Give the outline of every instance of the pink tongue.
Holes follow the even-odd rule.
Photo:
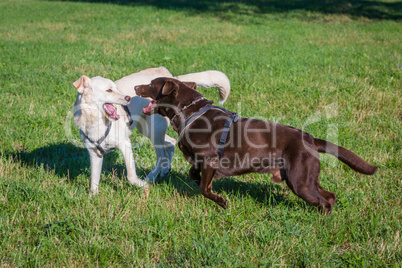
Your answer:
[[[116,110],[114,106],[109,104],[105,104],[105,106],[107,109],[107,111],[110,117],[115,118],[113,119],[117,120],[121,117],[116,113]]]
[[[153,100],[149,103],[148,107],[144,108],[143,111],[144,114],[149,113],[150,113],[152,107],[155,103],[155,101]]]

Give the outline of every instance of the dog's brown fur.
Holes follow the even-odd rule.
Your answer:
[[[202,194],[226,209],[228,204],[226,199],[212,191],[212,179],[239,175],[252,172],[273,174],[272,181],[279,182],[285,180],[290,189],[298,196],[307,202],[317,207],[320,211],[324,208],[326,214],[330,214],[336,199],[335,194],[321,188],[319,181],[320,164],[319,159],[319,153],[328,153],[334,155],[353,169],[364,174],[371,175],[376,172],[377,167],[371,166],[351,151],[321,139],[316,139],[309,134],[295,128],[261,120],[242,118],[232,124],[221,160],[218,156],[218,142],[226,120],[229,116],[226,112],[218,109],[210,109],[201,118],[194,121],[188,127],[184,136],[179,142],[179,147],[188,161],[193,165],[190,169],[189,175],[200,187]],[[143,112],[149,114],[158,113],[171,119],[177,116],[177,110],[187,106],[179,115],[184,119],[212,102],[205,99],[193,103],[202,97],[200,93],[180,81],[170,78],[157,78],[149,84],[135,87],[137,95],[154,99],[156,103]],[[172,125],[175,130],[179,131],[183,120],[173,120]],[[243,161],[241,166],[237,166],[235,161]]]

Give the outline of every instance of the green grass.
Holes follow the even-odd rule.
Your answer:
[[[401,3],[397,1],[276,1],[118,1],[114,4],[92,1],[62,2],[54,1],[0,0],[0,266],[135,266],[181,267],[185,266],[236,267],[274,266],[355,267],[400,267],[402,261],[401,228],[401,120],[402,24]],[[200,194],[198,187],[187,176],[189,166],[177,148],[171,174],[153,187],[148,194],[126,182],[122,155],[118,151],[106,157],[98,197],[89,195],[89,159],[72,121],[72,109],[76,94],[72,83],[82,75],[107,77],[114,80],[146,68],[164,65],[175,75],[215,68],[225,72],[231,80],[232,92],[224,107],[247,117],[261,118],[304,129],[316,137],[330,140],[354,151],[370,163],[380,166],[378,173],[371,177],[358,174],[331,157],[322,156],[321,184],[339,197],[331,216],[324,216],[290,192],[286,184],[271,184],[269,175],[254,174],[214,181],[214,190],[229,199],[230,209],[223,210]],[[150,143],[134,131],[132,137],[138,172],[142,178],[153,167],[155,155]],[[200,89],[208,99],[218,100],[217,89]],[[178,137],[170,128],[168,134]]]

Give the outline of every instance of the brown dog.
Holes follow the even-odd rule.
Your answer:
[[[239,118],[234,114],[221,108],[210,105],[212,101],[206,100],[195,88],[194,84],[181,82],[171,78],[156,78],[148,85],[135,86],[136,95],[153,99],[148,107],[143,110],[143,114],[150,115],[156,113],[169,118],[174,129],[179,133],[178,144],[186,159],[193,165],[189,172],[189,176],[200,186],[201,192],[204,196],[214,201],[222,207],[227,208],[228,203],[226,199],[212,191],[212,179],[217,178],[239,175],[252,172],[273,174],[272,181],[279,182],[285,180],[290,189],[298,196],[307,202],[330,214],[336,199],[335,194],[321,188],[319,181],[320,164],[319,159],[319,153],[327,153],[332,154],[356,171],[369,175],[376,173],[377,167],[371,166],[351,151],[321,139],[316,139],[309,134],[295,128],[261,120],[243,118]]]

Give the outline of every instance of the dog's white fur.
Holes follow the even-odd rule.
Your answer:
[[[108,124],[112,123],[110,132],[100,145],[105,151],[115,148],[120,149],[124,157],[127,170],[127,178],[130,183],[141,187],[154,182],[158,175],[166,176],[169,171],[176,141],[165,133],[170,123],[167,119],[157,114],[150,116],[145,116],[141,111],[149,105],[150,100],[135,95],[134,86],[149,83],[157,77],[174,77],[165,67],[147,69],[122,78],[115,82],[99,76],[91,78],[83,76],[73,83],[78,92],[74,108],[74,122],[80,130],[80,136],[89,152],[91,165],[91,190],[94,194],[98,193],[98,188],[103,160],[103,156],[95,144],[89,141],[87,136],[95,142],[105,135]],[[131,132],[134,127],[142,134],[150,139],[156,151],[157,159],[154,167],[145,180],[140,180],[137,176],[130,138]],[[217,71],[207,71],[198,73],[192,73],[175,77],[184,82],[194,82],[201,87],[219,87],[220,104],[224,104],[230,92],[230,81],[224,73]],[[120,119],[113,118],[105,112],[104,104],[114,104]],[[129,118],[121,105],[127,105],[130,112],[133,123],[128,127]],[[127,103],[126,96],[130,96],[131,100]]]

